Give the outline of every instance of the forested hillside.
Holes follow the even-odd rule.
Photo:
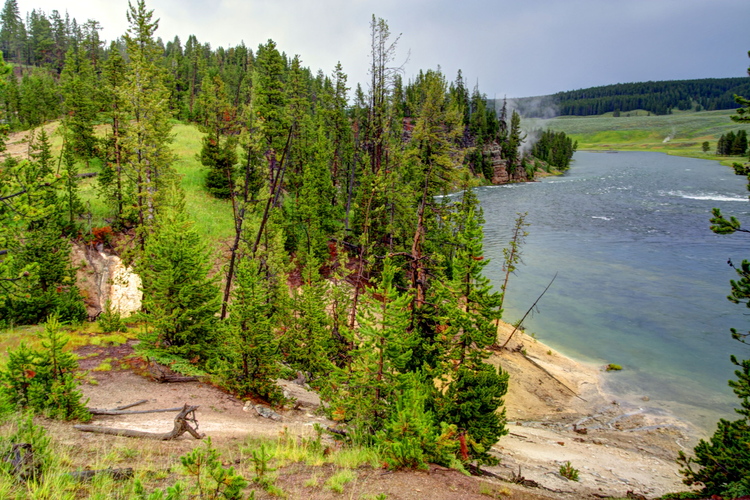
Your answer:
[[[43,128],[30,135],[27,158],[7,155],[0,169],[0,325],[83,321],[88,316],[69,254],[73,244],[120,254],[142,278],[143,304],[139,352],[187,372],[210,375],[216,384],[238,396],[278,403],[285,399],[275,381],[281,375],[303,376],[326,399],[330,416],[340,422],[350,441],[383,445],[392,467],[415,467],[429,460],[445,463],[494,460],[487,451],[506,430],[501,408],[508,375],[486,363],[501,315],[502,294],[483,277],[482,212],[470,187],[491,180],[500,167],[510,180],[532,179],[537,161],[524,155],[519,113],[495,112],[478,88],[468,91],[460,73],[452,83],[438,70],[422,71],[409,83],[392,67],[399,48],[384,19],[371,18],[370,82],[351,91],[342,66],[314,72],[269,40],[252,50],[243,45],[215,49],[191,37],[162,44],[157,35],[158,21],[142,0],[128,6],[128,33],[104,47],[94,20],[84,24],[34,10],[23,24],[15,0],[7,0],[3,9],[0,43],[7,57],[0,96],[6,130],[30,129],[59,118],[59,152]],[[186,152],[206,166],[201,191],[221,201],[234,226],[231,237],[212,249],[193,224],[179,170],[180,158],[172,146],[175,120],[197,126],[203,134],[201,150]],[[545,139],[546,162],[568,162],[575,145],[559,133]],[[101,328],[119,328],[118,310],[104,308]],[[95,198],[80,189],[83,176],[94,176]],[[464,188],[459,197],[436,196]],[[550,153],[557,145],[565,146],[565,155]],[[21,405],[33,404],[25,398],[9,397]],[[74,398],[70,384],[58,390]]]
[[[670,81],[646,82],[618,84],[561,92],[548,96],[514,99],[513,104],[523,117],[580,116],[598,115],[611,112],[616,114],[637,110],[644,110],[657,115],[670,114],[673,109],[682,110],[707,110],[736,109],[734,95],[750,95],[750,84],[745,77]]]

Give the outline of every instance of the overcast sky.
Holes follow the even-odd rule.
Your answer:
[[[440,67],[451,81],[460,68],[470,87],[479,82],[479,88],[490,97],[525,97],[622,82],[740,76],[747,76],[750,45],[750,0],[392,0],[147,0],[147,6],[161,22],[156,34],[166,42],[178,35],[184,44],[190,33],[213,47],[238,45],[241,41],[253,49],[270,38],[289,56],[299,54],[304,65],[329,74],[339,60],[353,88],[360,81],[366,90],[369,49],[369,23],[373,14],[388,21],[393,38],[401,34],[397,52],[397,64],[407,61],[404,76],[408,80],[420,70]],[[127,0],[17,0],[22,18],[33,9],[66,12],[80,23],[93,18],[103,25],[102,37],[109,41],[122,35],[127,28]]]

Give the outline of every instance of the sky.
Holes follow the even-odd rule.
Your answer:
[[[353,89],[358,81],[367,90],[371,16],[387,21],[393,41],[398,37],[394,66],[402,66],[405,82],[423,70],[440,67],[449,80],[454,80],[459,68],[469,88],[476,86],[490,98],[535,96],[602,85],[631,82],[747,76],[750,45],[750,0],[461,0],[176,0],[146,0],[146,5],[160,21],[156,34],[166,43],[178,35],[183,44],[191,34],[214,48],[244,44],[253,49],[272,38],[288,56],[299,55],[304,66],[330,74],[340,61]],[[36,8],[48,14],[54,9],[82,23],[93,18],[102,24],[101,38],[109,41],[121,36],[127,29],[128,0],[16,0],[22,17]]]

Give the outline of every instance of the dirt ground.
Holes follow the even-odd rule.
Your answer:
[[[604,395],[599,387],[600,369],[572,361],[527,336],[517,334],[509,348],[491,359],[510,373],[510,385],[505,404],[509,432],[493,449],[501,461],[498,466],[485,468],[496,478],[473,478],[437,466],[426,472],[395,473],[374,469],[359,473],[350,498],[386,493],[388,499],[465,499],[495,497],[532,499],[551,498],[567,499],[582,498],[625,497],[628,493],[654,498],[669,492],[685,490],[675,460],[678,450],[693,447],[695,432],[688,425],[668,415],[643,407],[626,406]],[[201,405],[196,413],[200,431],[211,437],[214,442],[225,446],[243,442],[249,436],[276,436],[285,430],[295,435],[312,435],[312,424],[333,425],[316,411],[321,403],[316,394],[293,382],[279,381],[288,395],[297,399],[296,409],[279,410],[280,421],[261,417],[252,406],[201,382],[162,384],[128,370],[121,370],[117,360],[127,360],[130,346],[107,348],[88,346],[79,351],[81,367],[90,371],[82,390],[92,408],[112,408],[144,399],[149,401],[133,409],[173,408],[188,404]],[[155,432],[172,430],[174,413],[153,414],[95,417],[93,424]],[[278,482],[291,498],[341,498],[325,489],[312,490],[302,485],[319,471],[300,465],[285,469]],[[186,434],[170,445],[179,453],[196,446],[197,441]],[[579,481],[571,481],[559,475],[560,466],[567,462],[579,471]],[[113,370],[93,371],[106,358],[113,360]],[[86,434],[82,439],[129,439]],[[529,483],[536,486],[526,488],[497,479]],[[500,338],[511,330],[508,326]],[[145,373],[145,366],[136,370]]]

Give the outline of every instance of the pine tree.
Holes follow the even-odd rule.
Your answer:
[[[98,152],[98,141],[94,134],[94,122],[98,109],[97,94],[95,78],[91,65],[79,48],[71,48],[66,55],[65,67],[61,76],[61,89],[64,99],[65,117],[63,121],[65,139],[66,145],[76,158],[85,161],[88,167],[89,162]]]
[[[60,331],[61,326],[56,316],[47,317],[43,332],[39,335],[42,349],[34,350],[22,343],[19,348],[8,353],[8,362],[4,370],[0,370],[0,393],[5,401],[19,408],[28,408],[34,411],[46,413],[49,417],[67,420],[77,419],[87,421],[91,417],[85,406],[81,393],[77,388],[76,372],[78,367],[75,355],[64,350],[69,339]]]
[[[415,336],[408,331],[409,317],[408,309],[412,299],[409,295],[398,291],[394,282],[395,266],[386,258],[379,284],[366,294],[358,320],[359,328],[355,333],[353,340],[356,348],[350,353],[352,362],[337,370],[329,387],[333,418],[347,423],[359,441],[370,442],[375,432],[383,428],[399,391],[404,388],[404,378],[416,341]]]
[[[216,314],[219,308],[218,289],[213,279],[208,276],[210,261],[203,239],[184,212],[184,194],[176,187],[172,187],[169,192],[170,205],[165,207],[153,234],[147,240],[143,257],[136,268],[142,278],[144,297],[143,306],[149,316],[149,324],[154,330],[143,336],[147,349],[179,356],[196,363],[203,363],[211,357],[216,347],[215,342]]]
[[[44,141],[46,134],[40,134],[41,144],[35,140],[31,145],[32,161],[7,160],[0,172],[0,196],[4,199],[0,211],[0,250],[4,250],[0,264],[0,318],[10,323],[25,324],[39,323],[50,314],[57,313],[62,321],[79,322],[87,316],[81,296],[75,284],[75,274],[70,261],[70,243],[62,234],[64,220],[58,195],[59,190],[63,189],[63,179],[56,177],[52,171],[49,155],[49,145]]]
[[[104,86],[102,90],[104,106],[104,113],[110,121],[111,131],[106,140],[106,159],[98,179],[100,186],[100,192],[114,217],[113,228],[122,229],[136,222],[132,219],[135,214],[126,213],[126,207],[133,205],[134,187],[125,174],[126,152],[122,143],[127,135],[128,120],[126,114],[125,86],[126,82],[126,66],[116,42],[112,42],[109,51],[109,56],[104,66],[102,82]]]
[[[748,146],[747,133],[745,130],[739,130],[736,135],[731,147],[731,154],[735,156],[745,156]]]
[[[514,173],[518,163],[520,162],[520,148],[522,144],[526,139],[526,135],[521,132],[521,118],[519,113],[515,110],[513,110],[507,139],[502,149],[502,157],[507,160],[507,164],[508,172],[512,174]]]
[[[3,25],[0,29],[0,49],[7,58],[20,64],[24,62],[23,53],[25,48],[26,36],[26,30],[20,15],[18,5],[16,0],[6,0],[0,16],[0,21]]]
[[[247,258],[240,261],[236,274],[236,281],[226,333],[220,355],[226,361],[219,366],[223,384],[241,397],[256,396],[272,402],[280,401],[282,395],[275,381],[280,371],[280,354],[277,340],[272,331],[275,323],[274,306],[274,290],[268,288],[269,283],[263,274],[258,260]]]
[[[236,111],[230,104],[225,88],[225,84],[219,76],[211,78],[204,78],[202,88],[198,98],[199,108],[199,121],[201,129],[206,135],[203,139],[203,144],[200,154],[201,163],[209,169],[206,178],[205,185],[210,194],[218,198],[229,198],[236,182],[235,166],[238,160],[237,153],[237,138],[232,135],[237,129],[235,117]]]
[[[158,204],[160,203],[159,192],[173,177],[171,166],[174,156],[169,147],[172,140],[169,110],[164,104],[168,99],[168,91],[164,84],[164,77],[160,50],[153,38],[159,20],[152,21],[153,11],[146,9],[144,0],[137,0],[135,6],[130,2],[127,16],[130,26],[124,37],[130,62],[123,91],[126,112],[132,117],[123,140],[123,160],[128,171],[135,181],[135,197],[140,246],[144,247],[148,235],[156,222]]]
[[[333,367],[331,359],[335,356],[336,348],[336,341],[331,334],[331,322],[326,310],[326,302],[325,297],[326,285],[319,275],[316,260],[310,260],[303,272],[303,285],[295,291],[292,300],[290,316],[283,335],[280,341],[285,361],[297,370],[308,373],[315,379],[313,383],[318,386],[322,383],[320,378],[329,373]]]
[[[456,426],[462,443],[462,459],[490,463],[496,460],[487,453],[501,436],[507,433],[504,424],[504,411],[498,412],[503,403],[502,398],[507,390],[508,374],[485,363],[490,354],[488,348],[496,342],[496,323],[500,319],[502,295],[493,291],[489,279],[481,274],[488,261],[483,257],[481,224],[483,219],[475,196],[466,196],[458,208],[461,213],[459,219],[461,226],[456,238],[457,248],[449,267],[450,281],[436,285],[440,288],[436,296],[442,299],[438,314],[442,323],[438,339],[440,364],[436,370],[441,390],[434,401],[436,415],[439,421]]]

